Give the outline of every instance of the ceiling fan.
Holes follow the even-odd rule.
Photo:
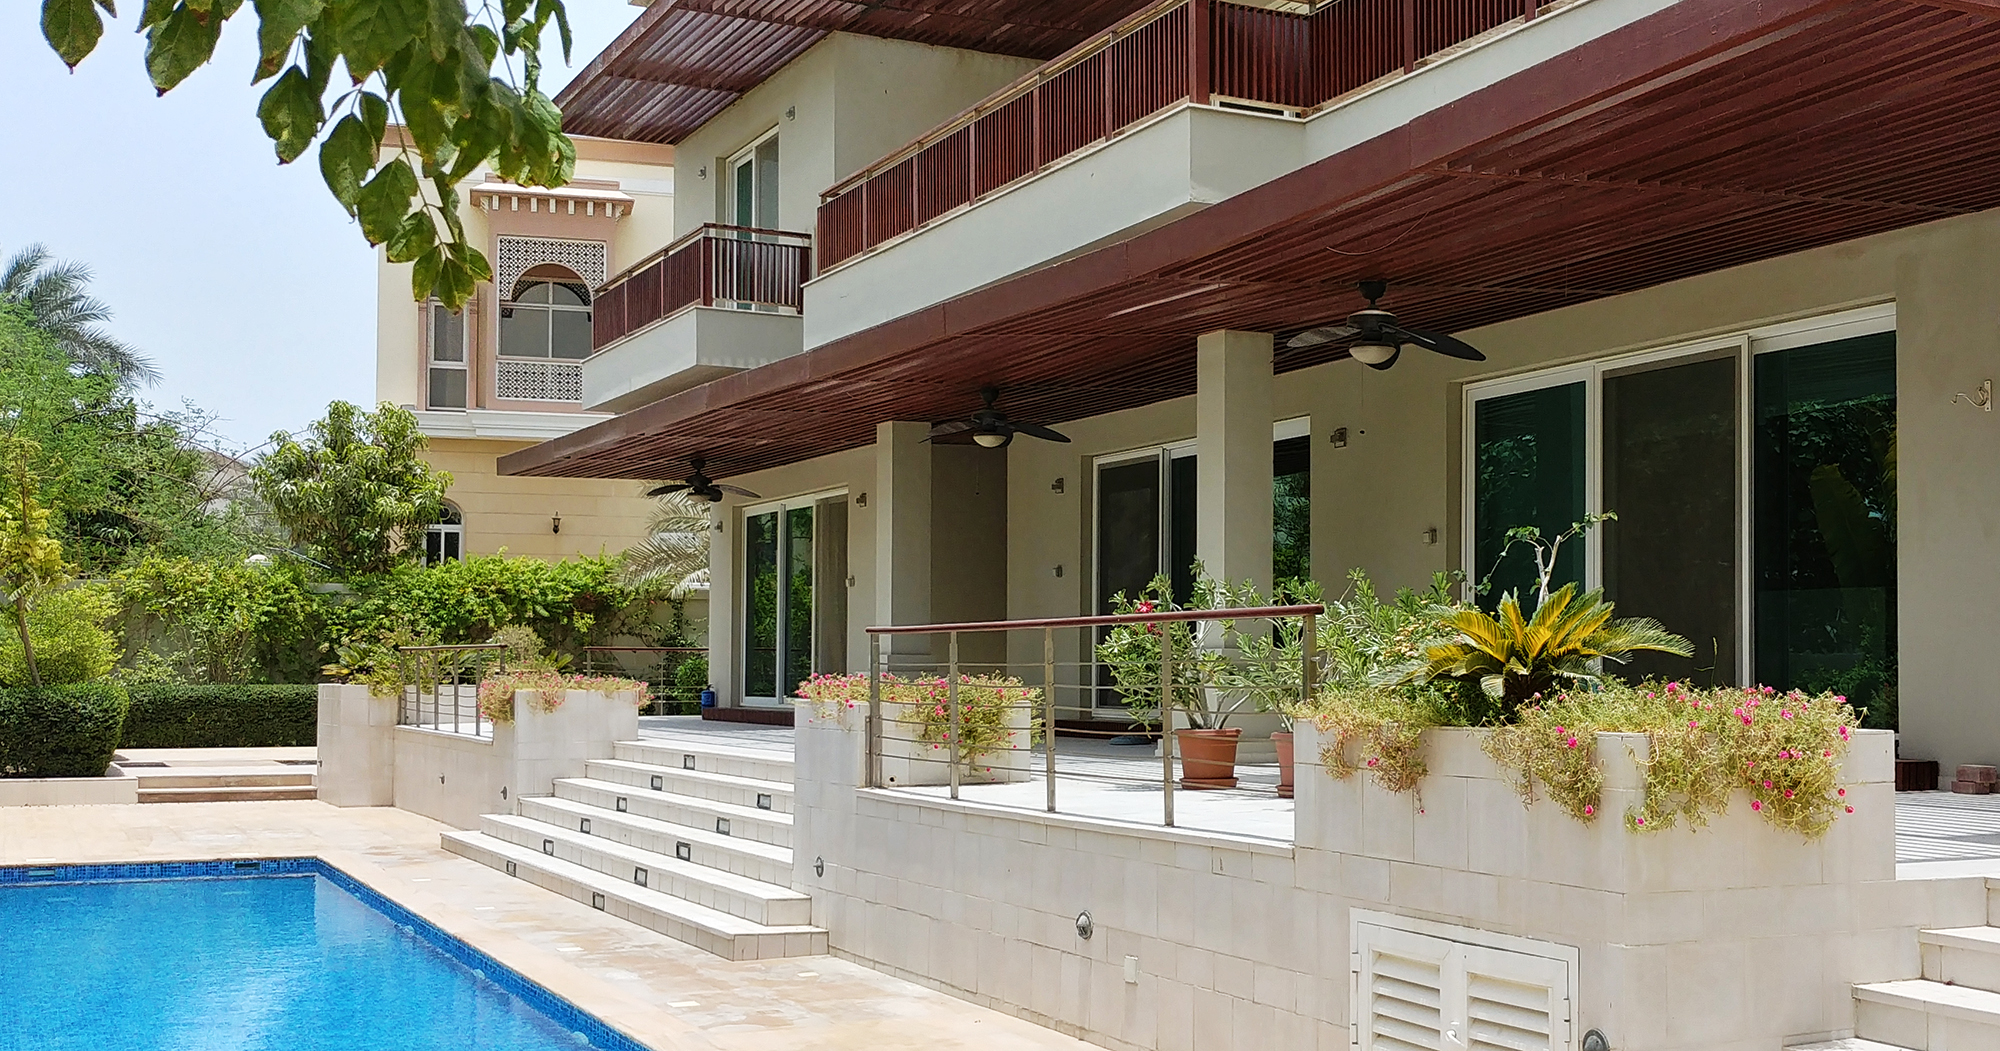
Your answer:
[[[696,455],[691,458],[691,471],[684,482],[662,485],[647,492],[647,497],[658,497],[684,491],[694,496],[704,498],[713,503],[721,503],[726,493],[748,498],[758,498],[759,494],[737,486],[717,483],[708,478],[704,472],[705,462],[702,456]]]
[[[1070,439],[1057,431],[1036,424],[1012,421],[995,406],[1000,393],[997,387],[987,386],[980,391],[984,406],[966,418],[939,423],[930,428],[926,441],[970,432],[975,443],[988,448],[999,448],[1008,445],[1017,433],[1054,442],[1069,443]]]
[[[1485,361],[1485,357],[1479,350],[1451,336],[1403,327],[1392,312],[1379,308],[1376,302],[1387,293],[1388,283],[1382,280],[1362,280],[1359,289],[1369,307],[1351,314],[1346,323],[1310,329],[1291,338],[1286,346],[1295,349],[1351,340],[1348,350],[1353,358],[1376,370],[1386,370],[1396,363],[1404,344],[1417,346],[1444,355],[1470,361]]]

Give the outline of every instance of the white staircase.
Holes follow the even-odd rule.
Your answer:
[[[553,796],[520,798],[518,814],[482,816],[479,831],[444,833],[445,848],[734,961],[827,953],[827,932],[812,925],[810,897],[792,889],[792,760],[789,753],[683,737],[617,743],[611,759],[587,761],[585,777],[555,781]]]
[[[1797,1046],[1789,1051],[1965,1051],[1969,1049],[2000,1049],[2000,927],[1986,926],[1919,931],[1922,977],[1854,986],[1856,1036],[1845,1040]],[[1989,925],[2000,908],[2000,880],[1987,880]]]

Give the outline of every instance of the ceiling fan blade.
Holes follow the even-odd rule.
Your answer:
[[[932,426],[927,434],[927,438],[940,438],[973,430],[978,426],[975,421],[968,419],[959,419],[936,424]]]
[[[691,485],[684,483],[677,483],[659,486],[647,492],[646,497],[655,498],[693,489]]]
[[[1385,326],[1385,331],[1407,342],[1446,356],[1472,361],[1486,361],[1485,355],[1475,348],[1449,335],[1405,328]]]
[[[744,488],[728,484],[718,483],[713,488],[722,492],[753,499],[760,498],[760,495]]]
[[[1371,363],[1363,362],[1369,368],[1380,371],[1385,371],[1394,366],[1400,357],[1401,349],[1399,345],[1393,354],[1386,360],[1380,363]]]
[[[1047,441],[1061,443],[1069,443],[1071,439],[1057,431],[1040,425],[1029,423],[1016,422],[1012,424],[1014,431]]]
[[[1292,349],[1297,349],[1325,344],[1356,335],[1360,330],[1355,326],[1343,323],[1336,325],[1319,327],[1302,332],[1287,341],[1286,346]]]

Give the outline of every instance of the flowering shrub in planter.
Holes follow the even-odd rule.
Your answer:
[[[961,738],[958,756],[963,763],[977,763],[999,752],[1014,748],[1023,724],[1034,734],[1042,730],[1037,710],[1042,690],[1022,684],[1018,679],[960,674],[958,690]],[[950,683],[942,677],[905,678],[886,674],[881,677],[881,698],[891,709],[885,736],[906,737],[937,752],[951,746]],[[811,702],[819,719],[838,720],[846,712],[866,705],[869,699],[869,676],[858,674],[818,674],[798,685],[797,695]]]
[[[1727,809],[1734,790],[1746,790],[1753,810],[1772,825],[1814,839],[1824,834],[1838,815],[1854,812],[1837,772],[1859,718],[1842,696],[1780,693],[1768,687],[1698,688],[1679,683],[1607,683],[1599,689],[1532,698],[1518,710],[1514,724],[1493,728],[1484,738],[1484,751],[1507,772],[1526,804],[1545,794],[1579,821],[1594,822],[1602,808],[1603,778],[1596,750],[1597,733],[1644,733],[1650,740],[1644,803],[1622,817],[1632,831],[1660,831],[1683,821],[1696,828]],[[1323,736],[1322,761],[1330,775],[1340,779],[1366,768],[1385,789],[1417,790],[1426,771],[1422,756],[1422,730],[1447,724],[1439,706],[1389,689],[1329,689],[1321,693],[1313,717]]]
[[[516,694],[522,692],[530,693],[532,707],[541,714],[552,714],[561,708],[568,691],[597,692],[609,697],[628,692],[636,695],[639,707],[649,703],[646,684],[637,680],[615,677],[565,674],[549,669],[530,669],[495,674],[482,679],[478,688],[478,705],[481,713],[496,725],[514,722]]]

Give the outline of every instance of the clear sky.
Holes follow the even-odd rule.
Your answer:
[[[152,359],[164,378],[143,397],[166,409],[188,401],[219,414],[222,443],[238,450],[262,444],[273,430],[298,428],[320,416],[329,400],[372,401],[376,302],[374,253],[322,183],[313,150],[292,165],[280,167],[254,113],[263,89],[248,83],[255,64],[255,20],[249,3],[225,28],[216,58],[164,97],[156,97],[143,68],[143,39],[132,32],[139,3],[124,4],[96,50],[72,75],[44,42],[39,29],[39,3],[13,0],[0,8],[0,122],[0,257],[40,240],[60,259],[84,262],[94,269],[93,291],[115,311],[110,330]],[[564,67],[552,31],[543,83],[551,95],[642,11],[623,0],[567,0],[575,41],[573,66]]]

